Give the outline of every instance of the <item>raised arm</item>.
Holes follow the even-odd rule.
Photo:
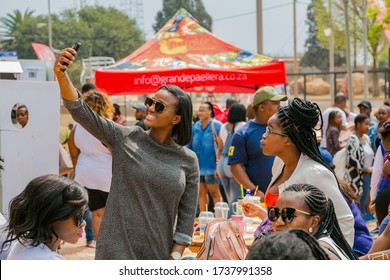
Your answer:
[[[78,52],[71,48],[66,48],[61,51],[56,60],[54,64],[54,72],[57,78],[60,88],[62,98],[66,100],[76,100],[79,98],[76,89],[68,76],[66,70],[70,67],[62,64],[67,62],[70,66],[72,64],[74,59],[75,59],[74,55]]]

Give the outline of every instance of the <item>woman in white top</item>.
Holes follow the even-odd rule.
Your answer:
[[[110,150],[80,125],[76,125],[72,130],[68,142],[70,153],[75,170],[75,175],[74,180],[87,189],[89,197],[89,210],[92,211],[92,229],[95,240],[97,240],[100,226],[110,188],[112,176],[112,155]],[[112,119],[114,111],[114,107],[106,95],[98,92],[93,91],[83,94],[83,99],[89,106],[93,110],[100,116],[107,119]],[[87,247],[91,242],[91,240],[87,240]],[[89,239],[89,235],[87,232],[87,239]]]
[[[369,200],[370,185],[372,169],[373,169],[374,151],[372,150],[370,140],[367,134],[370,124],[370,118],[364,114],[360,114],[355,119],[355,133],[350,136],[347,145],[347,170],[345,178],[348,183],[352,186],[356,194],[360,199],[360,210],[365,220],[370,220],[372,215],[367,212]]]
[[[7,229],[8,233],[3,248],[9,244],[11,244],[7,260],[21,260],[32,259],[39,260],[62,259],[64,258],[58,254],[59,245],[63,242],[75,244],[82,236],[85,224],[84,215],[88,200],[88,195],[84,188],[74,181],[58,175],[45,175],[33,179],[22,192],[11,201],[9,211],[10,214]]]
[[[307,101],[296,98],[289,105],[282,108],[274,115],[268,121],[266,133],[264,133],[261,142],[264,155],[276,156],[272,172],[272,178],[265,195],[265,203],[267,207],[274,206],[278,197],[289,185],[301,183],[314,185],[326,194],[325,195],[333,201],[338,222],[345,238],[352,248],[354,241],[354,217],[346,201],[340,192],[338,183],[334,174],[329,168],[323,160],[317,146],[316,135],[313,128],[317,126],[321,112],[317,105]],[[263,220],[266,216],[266,212],[263,208],[262,213],[258,213],[259,208],[253,207],[249,209],[243,205],[243,210],[246,215],[258,216]]]
[[[228,159],[229,149],[232,137],[235,132],[245,125],[246,115],[246,109],[244,105],[236,103],[230,107],[228,115],[228,122],[222,125],[219,134],[217,138],[218,144],[218,151],[217,162],[219,158],[217,169],[217,174],[226,194],[228,204],[232,205],[233,202],[237,201],[240,194],[240,189],[239,185],[235,180],[231,172],[230,165],[228,165]]]
[[[276,232],[292,229],[301,229],[306,231],[317,239],[320,245],[325,251],[331,259],[347,260],[357,259],[357,257],[344,237],[342,233],[334,211],[334,207],[331,199],[327,198],[324,193],[317,188],[309,184],[293,184],[288,187],[280,194],[275,206],[268,208],[268,217],[272,224],[273,231]]]

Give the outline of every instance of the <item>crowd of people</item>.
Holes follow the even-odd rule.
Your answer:
[[[367,259],[388,259],[390,255],[389,205],[390,201],[390,108],[385,105],[380,106],[374,117],[370,101],[365,100],[359,103],[360,114],[356,115],[345,110],[347,97],[341,93],[337,94],[333,105],[322,112],[316,103],[295,98],[282,108],[280,102],[287,100],[287,96],[280,94],[271,86],[260,87],[254,94],[252,102],[248,108],[231,98],[226,99],[226,109],[217,117],[214,104],[206,100],[199,105],[194,122],[193,106],[190,96],[179,87],[172,85],[161,86],[152,96],[146,97],[144,104],[133,106],[138,124],[128,126],[117,105],[92,85],[87,85],[80,91],[74,87],[65,70],[72,64],[76,50],[66,47],[58,56],[54,69],[63,101],[75,122],[66,139],[74,167],[74,174],[68,178],[58,175],[45,175],[32,180],[21,194],[12,200],[1,249],[11,259],[63,259],[58,250],[63,242],[76,243],[85,229],[88,247],[96,247],[95,258],[100,260],[119,259],[181,259],[186,247],[191,244],[196,216],[224,200],[231,206],[239,200],[245,190],[259,197],[266,207],[247,201],[241,205],[245,217],[259,217],[262,221],[254,234],[254,240],[246,259],[327,259],[344,260]],[[379,237],[374,241],[365,222],[377,218]],[[331,161],[338,154],[343,153],[344,175],[337,177],[334,170],[341,163]],[[322,129],[320,144],[316,129]]]

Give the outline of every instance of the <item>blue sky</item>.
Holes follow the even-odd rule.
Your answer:
[[[252,52],[257,52],[256,17],[256,0],[202,0],[205,6],[207,11],[213,18],[213,34],[224,40]],[[272,56],[293,56],[293,0],[263,0],[263,53]],[[36,15],[48,13],[48,0],[35,0],[31,1],[19,0],[0,0],[0,17],[12,12],[17,9],[23,11],[27,8],[34,10]],[[307,6],[310,0],[297,0],[297,47],[298,53],[303,53],[304,49],[304,43],[307,37],[307,27],[305,23]],[[156,14],[162,7],[162,0],[143,0],[144,30],[148,39],[153,35],[152,25]],[[80,4],[80,0],[50,0],[52,13],[57,13],[65,9],[78,7]],[[121,9],[121,3],[125,0],[84,0],[88,5],[92,5],[96,3],[105,6],[111,6]]]

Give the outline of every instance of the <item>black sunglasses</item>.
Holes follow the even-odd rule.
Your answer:
[[[85,219],[86,212],[86,208],[83,212],[78,214],[74,217],[77,223],[77,227],[81,227],[82,226]]]
[[[172,110],[168,109],[166,105],[163,103],[159,101],[154,100],[153,98],[147,97],[146,96],[145,103],[144,101],[145,106],[151,107],[154,103],[155,107],[155,111],[160,114],[164,112],[164,110],[170,111],[176,113]]]
[[[287,207],[281,210],[279,208],[275,207],[268,207],[268,217],[270,221],[275,222],[277,221],[280,216],[281,216],[282,220],[285,224],[288,224],[292,222],[295,217],[295,212],[297,212],[310,216],[312,215],[309,213],[298,209]]]

